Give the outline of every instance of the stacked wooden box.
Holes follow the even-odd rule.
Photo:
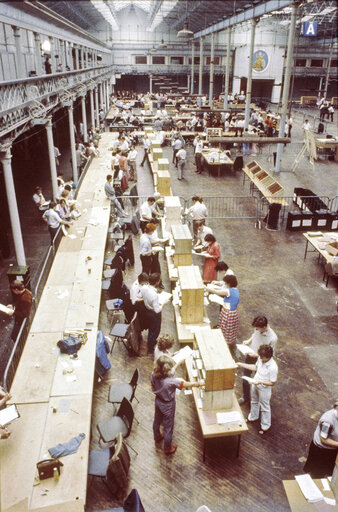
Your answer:
[[[169,162],[167,158],[159,158],[157,161],[157,166],[159,171],[168,171],[169,169]]]
[[[195,332],[195,338],[194,349],[195,347],[193,366],[197,369],[198,375],[198,379],[204,379],[205,383],[205,389],[201,392],[201,397],[203,404],[203,410],[211,410],[228,409],[233,406],[234,387],[235,381],[236,364],[232,357],[227,344],[220,329],[212,329],[208,330],[200,329]]]
[[[174,267],[192,265],[192,236],[189,229],[188,225],[176,224],[172,224],[171,229],[175,246],[175,253],[173,257]]]
[[[173,225],[179,225],[181,221],[181,213],[182,209],[180,200],[178,196],[168,196],[164,198],[165,218],[165,228],[168,233]]]
[[[178,267],[178,280],[180,291],[181,306],[180,307],[181,323],[190,324],[197,324],[203,322],[204,310],[204,288],[199,269],[199,267],[190,265],[192,266],[182,266]]]

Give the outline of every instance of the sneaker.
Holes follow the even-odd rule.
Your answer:
[[[159,437],[154,437],[154,441],[157,442],[159,442],[163,440],[164,439],[164,435],[162,434],[161,433]]]
[[[173,446],[169,449],[171,450],[164,450],[165,455],[170,455],[175,453],[177,449],[177,446]]]

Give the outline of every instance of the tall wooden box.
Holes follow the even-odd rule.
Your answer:
[[[170,191],[170,175],[168,171],[158,171],[157,174],[157,190],[161,195],[162,196],[169,196],[171,192]]]
[[[150,126],[145,126],[144,129],[146,135],[153,134],[153,128]]]
[[[181,220],[181,214],[182,208],[180,200],[181,199],[177,196],[169,196],[164,198],[165,215],[166,219],[171,219],[169,220],[175,219],[177,220],[177,224],[179,224]]]
[[[188,266],[192,265],[192,254],[175,254],[174,253],[173,258],[174,267],[177,268],[180,266]]]
[[[158,161],[158,170],[169,170],[169,162],[167,158],[159,158]]]
[[[190,324],[202,323],[204,312],[204,288],[199,269],[197,266],[190,265],[192,266],[178,266],[178,277],[180,285],[181,297],[181,306],[180,310],[181,316],[181,324],[187,323]]]
[[[175,254],[192,254],[192,236],[189,229],[188,225],[184,224],[176,224],[171,227],[173,237],[175,245]]]
[[[196,342],[194,347],[198,349],[202,363],[201,368],[198,369],[198,379],[205,379],[205,389],[203,392],[203,410],[214,410],[231,408],[233,405],[235,374],[237,367],[231,355],[222,333],[220,329],[213,329],[211,330],[200,330],[195,332],[195,336]]]
[[[157,161],[162,158],[163,154],[163,152],[161,148],[159,147],[154,147],[152,144],[152,150],[153,160],[156,161]]]

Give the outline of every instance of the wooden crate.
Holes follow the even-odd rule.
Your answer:
[[[177,268],[180,266],[188,266],[192,265],[192,254],[175,254],[174,253],[173,258],[174,267]]]
[[[169,220],[177,220],[176,224],[180,224],[181,220],[181,213],[182,209],[180,200],[178,196],[168,196],[164,198],[164,203],[166,222]]]
[[[216,391],[233,389],[235,382],[235,373],[237,367],[232,357],[227,344],[220,329],[213,329],[210,331],[206,331],[200,330],[195,332],[196,348],[199,350],[205,372],[205,391]]]
[[[145,126],[144,129],[146,135],[153,134],[153,128],[150,126]]]
[[[163,154],[163,152],[161,148],[159,147],[153,147],[152,145],[152,150],[153,160],[156,161],[157,161],[162,158]]]
[[[178,277],[180,285],[181,295],[181,306],[180,310],[181,316],[181,323],[195,324],[203,322],[204,310],[204,288],[199,269],[197,266],[190,265],[192,266],[178,266]]]
[[[211,391],[204,391],[203,396],[202,402],[203,406],[202,405],[202,410],[212,410],[229,409],[233,407],[233,403],[234,389],[225,389],[227,390]]]
[[[169,170],[169,162],[167,158],[159,158],[157,162],[158,162],[158,170]]]
[[[171,194],[170,187],[170,175],[168,171],[158,171],[157,174],[157,191],[163,196],[168,196]]]
[[[188,225],[176,224],[171,227],[173,237],[175,245],[175,254],[191,254],[192,250],[192,236],[189,229]]]

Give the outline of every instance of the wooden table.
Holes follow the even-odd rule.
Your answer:
[[[234,392],[233,393],[233,405],[231,409],[213,410],[212,413],[225,412],[231,412],[238,411],[241,416],[241,421],[238,423],[233,423],[226,425],[214,423],[216,424],[207,424],[205,418],[203,410],[198,407],[199,392],[198,388],[192,388],[193,395],[203,438],[203,461],[205,461],[207,439],[222,438],[230,436],[237,436],[236,458],[239,455],[241,434],[246,433],[248,430],[243,414]],[[192,373],[191,358],[186,359],[186,367],[188,375],[188,380],[194,380]]]
[[[293,512],[317,512],[318,510],[314,503],[309,503],[305,498],[301,491],[299,486],[296,480],[283,480],[283,484],[291,510]],[[318,487],[325,497],[333,499],[335,498],[332,491],[324,491],[323,486],[320,479],[314,479],[314,481]],[[338,505],[332,506],[328,505],[329,510],[333,512],[338,512]]]
[[[325,249],[320,247],[320,243],[330,243],[322,241],[323,237],[329,238],[333,241],[337,241],[337,237],[332,236],[332,233],[328,232],[328,233],[323,232],[321,236],[311,236],[307,233],[302,233],[306,240],[306,243],[304,257],[304,262],[308,252],[318,252],[318,262],[322,257],[325,261],[325,263],[329,263],[333,261],[333,256],[326,251]],[[308,250],[309,242],[314,250]]]
[[[338,162],[338,140],[333,138],[332,139],[322,138],[315,138],[316,149],[333,149],[335,154],[335,161]],[[318,150],[317,152],[317,159],[318,157]]]
[[[1,443],[0,463],[1,501],[0,506],[1,512],[83,512],[86,498],[92,398],[96,353],[96,341],[100,308],[101,290],[101,281],[107,233],[110,217],[110,203],[104,193],[104,177],[103,168],[106,164],[112,136],[108,133],[102,133],[99,145],[101,156],[93,160],[81,185],[77,200],[82,207],[82,216],[68,229],[68,234],[76,236],[62,238],[37,309],[12,386],[13,401],[17,403],[21,417],[10,425],[11,437]],[[60,480],[49,479],[34,487],[34,479],[37,474],[36,465],[39,460],[49,457],[47,451],[51,446],[68,441],[83,432],[86,437],[75,454],[64,457]],[[63,336],[64,329],[86,328],[89,340],[79,350],[78,359],[72,359],[67,355],[59,355],[56,344]],[[47,488],[46,495],[40,493]]]
[[[217,169],[217,176],[220,177],[221,173],[221,166],[228,166],[232,172],[232,166],[234,162],[226,155],[222,155],[222,158],[220,155],[221,153],[217,150],[218,149],[214,150],[210,149],[212,150],[202,150],[202,165],[206,165],[208,168],[209,175],[210,175],[210,171],[213,167]],[[219,155],[217,161],[214,161],[211,155],[215,153]]]

